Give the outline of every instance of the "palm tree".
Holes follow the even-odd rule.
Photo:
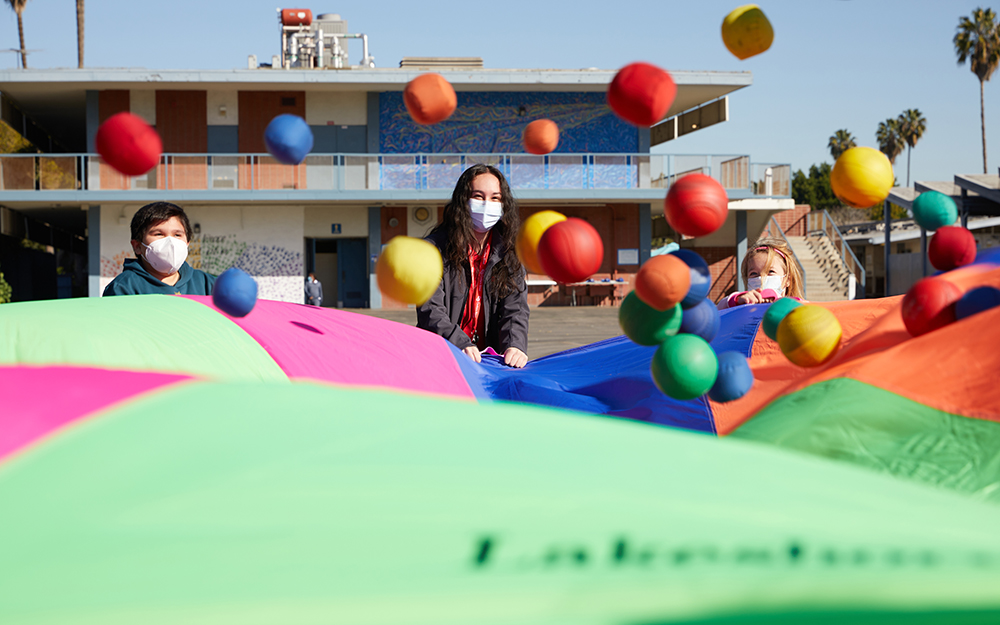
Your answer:
[[[973,11],[971,19],[967,17],[960,18],[958,32],[953,39],[960,66],[969,60],[971,71],[978,77],[980,84],[981,123],[983,151],[983,171],[987,174],[987,156],[985,126],[984,91],[984,83],[989,80],[1000,61],[1000,35],[995,21],[996,15],[992,9],[977,8]]]
[[[926,120],[918,109],[907,109],[898,117],[900,135],[906,143],[908,147],[907,154],[907,187],[910,183],[910,155],[911,151],[926,130]]]
[[[22,64],[22,68],[27,69],[27,64],[26,57],[27,53],[24,40],[23,21],[23,11],[25,8],[27,0],[6,0],[7,3],[16,14],[17,16],[20,46],[20,55]]]
[[[886,155],[892,165],[895,159],[902,151],[905,146],[905,141],[900,131],[900,120],[897,118],[891,118],[879,123],[876,134],[876,138],[879,146],[879,150]]]
[[[78,47],[78,68],[84,68],[84,4],[85,0],[76,0],[77,25]]]
[[[829,138],[828,147],[835,162],[840,156],[844,152],[848,149],[856,146],[855,140],[851,133],[845,129],[838,130]]]

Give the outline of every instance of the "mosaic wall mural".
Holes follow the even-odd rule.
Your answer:
[[[382,92],[379,99],[380,153],[522,153],[521,136],[525,126],[536,119],[549,118],[560,126],[560,140],[556,153],[625,153],[638,151],[638,134],[636,128],[617,118],[607,107],[605,93],[479,92],[458,92],[458,108],[449,119],[431,126],[421,126],[412,121],[405,108],[401,92]]]
[[[246,271],[258,281],[258,298],[265,299],[296,302],[303,302],[303,275],[304,269],[302,253],[277,246],[237,240],[235,235],[195,235],[190,242],[187,262],[194,268],[217,275],[234,266]],[[111,257],[101,256],[101,277],[113,278],[121,272],[124,259],[135,257],[129,247]]]

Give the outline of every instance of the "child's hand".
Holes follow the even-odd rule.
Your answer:
[[[741,295],[737,299],[737,303],[741,305],[766,303],[767,301],[763,296],[759,290],[751,290],[753,291],[748,291]]]

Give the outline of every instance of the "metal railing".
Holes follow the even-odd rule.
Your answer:
[[[666,189],[679,178],[695,171],[712,177],[728,190],[743,190],[752,195],[786,197],[790,194],[789,178],[790,164],[753,164],[747,155],[598,154],[552,154],[541,156],[525,154],[310,154],[301,165],[283,165],[267,154],[170,154],[162,154],[156,166],[143,176],[131,177],[120,174],[95,154],[0,154],[0,192],[34,190],[207,190],[308,190],[331,191],[391,190],[451,190],[460,174],[470,165],[481,162],[495,165],[505,174],[512,189],[580,190],[643,189]]]
[[[763,231],[770,237],[779,238],[785,241],[799,270],[802,281],[801,287],[803,293],[803,297],[807,297],[806,286],[806,274],[803,266],[796,254],[793,247],[782,229],[778,224],[774,216],[771,216]]]
[[[866,285],[866,270],[857,258],[838,228],[826,210],[812,210],[807,215],[807,233],[815,233],[820,232],[826,235],[837,250],[844,266],[850,275],[854,276],[860,287],[860,292],[864,294]]]

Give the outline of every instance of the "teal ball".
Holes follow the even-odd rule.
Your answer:
[[[779,324],[790,311],[802,304],[796,300],[788,297],[784,297],[777,300],[770,305],[762,320],[762,327],[766,336],[773,340],[777,340],[777,329]]]
[[[665,311],[659,311],[641,301],[634,291],[626,296],[619,310],[619,323],[624,334],[635,343],[646,346],[655,346],[661,344],[670,337],[677,334],[682,322],[682,311],[680,303]]]
[[[920,227],[931,232],[943,227],[953,225],[958,217],[957,205],[951,197],[936,191],[927,191],[919,195],[913,203],[912,208],[914,219]]]
[[[657,349],[651,363],[651,374],[656,385],[665,395],[678,400],[692,399],[703,395],[711,389],[716,381],[719,369],[718,360],[710,345],[703,338],[690,334],[679,334],[670,338]]]

